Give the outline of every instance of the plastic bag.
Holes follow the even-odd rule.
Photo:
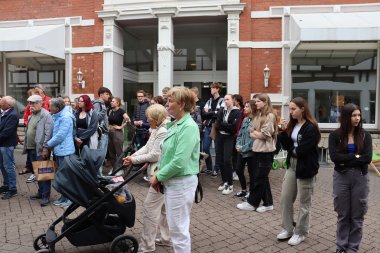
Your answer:
[[[117,191],[113,194],[118,203],[122,204],[125,203],[132,201],[132,197],[127,187],[127,185],[125,185],[122,187]],[[111,191],[118,187],[121,183],[120,181],[120,183],[116,183],[107,185],[106,188]]]

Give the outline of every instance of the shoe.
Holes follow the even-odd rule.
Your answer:
[[[223,191],[222,190],[222,194],[227,195],[233,192],[233,185],[225,185],[225,187]]]
[[[40,204],[41,208],[42,207],[48,206],[50,201],[49,202],[49,198],[43,198]]]
[[[273,205],[269,206],[261,206],[256,209],[256,211],[260,213],[264,213],[264,212],[273,210]]]
[[[233,172],[233,180],[235,181],[239,181],[238,174],[237,176],[236,172]]]
[[[53,205],[58,206],[60,206],[64,201],[64,199],[62,195],[57,199],[58,200],[53,201]]]
[[[338,249],[334,252],[337,253],[346,253],[346,251],[342,249]]]
[[[161,246],[166,246],[171,247],[172,245],[173,244],[169,241],[165,241],[159,238],[156,238],[155,240],[155,244]]]
[[[244,202],[246,202],[248,199],[250,194],[251,193],[247,192],[246,196],[245,196],[240,199]]]
[[[145,176],[143,177],[144,181],[149,182],[150,182],[150,178],[147,176]]]
[[[283,240],[288,239],[292,237],[292,233],[287,231],[288,230],[282,229],[280,233],[277,235],[277,239],[279,240]]]
[[[200,170],[200,174],[210,174],[211,172],[211,170],[205,169],[201,171]]]
[[[4,193],[8,192],[8,187],[6,186],[1,186],[0,189],[0,193]]]
[[[224,184],[223,182],[220,186],[219,184],[218,191],[222,191],[226,188],[224,187],[228,185],[226,181]]]
[[[30,195],[30,200],[33,200],[42,199],[42,195],[39,193],[36,194],[31,196]]]
[[[33,174],[32,173],[26,181],[26,183],[31,183],[35,181],[36,180],[36,176]]]
[[[218,173],[215,171],[213,171],[211,175],[213,177],[217,177]]]
[[[289,245],[295,246],[299,244],[303,241],[305,240],[305,236],[301,235],[293,234],[293,235],[288,242]]]
[[[68,200],[66,201],[62,203],[61,203],[60,207],[64,208],[65,209],[69,207],[72,203],[72,201]]]
[[[4,200],[9,199],[15,196],[17,196],[17,190],[10,190],[6,192],[1,198]]]
[[[255,210],[255,207],[254,207],[250,204],[247,202],[242,202],[244,203],[237,204],[237,208],[242,210],[253,211]]]
[[[240,191],[238,192],[233,196],[238,197],[245,197],[248,193],[245,191]]]

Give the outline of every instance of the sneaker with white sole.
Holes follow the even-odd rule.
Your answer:
[[[226,181],[224,184],[223,182],[220,186],[219,184],[218,191],[223,191],[224,190],[226,185],[228,185]]]
[[[299,244],[305,240],[305,236],[296,234],[292,234],[294,235],[289,239],[288,244],[294,246],[298,245]]]
[[[239,178],[236,172],[233,172],[233,180],[235,181],[239,181]]]
[[[260,213],[264,213],[264,212],[273,210],[273,205],[269,206],[261,206],[256,209],[256,211]]]
[[[242,202],[244,203],[237,204],[237,208],[242,210],[253,211],[255,210],[255,207],[254,207],[250,204],[247,202]]]
[[[288,232],[286,229],[282,229],[280,233],[277,235],[277,239],[279,240],[283,240],[291,238],[293,234],[292,232]]]
[[[233,192],[233,185],[225,185],[225,187],[222,192],[222,194],[227,195]]]
[[[35,181],[36,180],[36,176],[33,174],[31,174],[26,181],[26,183],[31,183]]]

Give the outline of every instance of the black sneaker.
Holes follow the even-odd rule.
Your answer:
[[[334,252],[337,253],[345,253],[346,251],[342,249],[338,249]]]
[[[238,197],[244,197],[248,194],[247,193],[246,191],[240,191],[238,192],[233,196]]]
[[[11,190],[7,192],[2,196],[3,201],[4,200],[6,200],[11,198],[15,196],[17,196],[17,190]]]
[[[211,172],[211,170],[203,169],[205,170],[200,171],[200,174],[210,174]]]
[[[43,198],[40,204],[41,207],[44,207],[49,205],[49,198]]]
[[[6,193],[8,191],[8,187],[6,186],[1,186],[0,189],[0,193]]]
[[[39,193],[36,194],[29,197],[31,198],[29,199],[33,200],[42,199],[42,195]]]

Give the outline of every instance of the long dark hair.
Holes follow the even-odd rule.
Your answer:
[[[306,120],[313,124],[318,133],[317,139],[318,138],[317,144],[318,143],[320,142],[321,136],[320,130],[318,124],[316,120],[312,115],[309,108],[307,101],[301,97],[296,97],[289,101],[293,103],[299,108],[304,110],[302,114],[302,117]],[[288,123],[286,131],[288,134],[290,136],[294,128],[298,122],[298,120],[293,118],[289,114],[289,123]]]
[[[361,110],[358,105],[351,103],[349,103],[343,106],[340,116],[340,125],[339,129],[340,143],[340,147],[344,152],[348,152],[348,147],[347,149],[348,141],[348,135],[352,129],[353,127],[351,122],[351,118],[352,114],[355,110],[359,110],[361,114]],[[354,144],[356,145],[357,153],[361,153],[363,146],[363,135],[362,118],[361,116],[358,126],[354,127]]]

